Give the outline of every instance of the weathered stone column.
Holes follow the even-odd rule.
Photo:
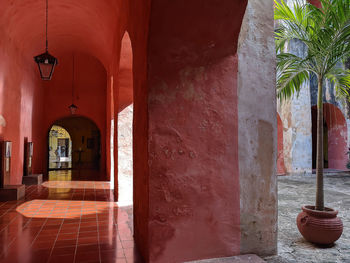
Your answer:
[[[276,173],[277,129],[275,80],[275,47],[273,35],[274,30],[273,11],[273,0],[249,0],[240,36],[238,52],[239,62],[238,86],[239,148],[240,195],[241,213],[241,253],[255,253],[261,255],[268,255],[275,254],[277,250],[277,200]]]
[[[276,140],[277,132],[276,113],[273,26],[273,1],[251,0],[249,13],[247,15],[238,58],[237,51],[238,38],[247,2],[240,0],[183,0],[179,1],[163,0],[153,0],[150,6],[149,30],[140,30],[133,24],[131,32],[135,56],[134,79],[135,94],[134,115],[134,191],[135,239],[145,260],[152,262],[182,262],[199,259],[231,256],[250,251],[261,254],[272,254],[276,252],[276,221],[277,217],[276,194]],[[139,43],[144,35],[147,31],[147,53]]]

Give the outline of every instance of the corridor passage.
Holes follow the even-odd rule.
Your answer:
[[[141,262],[134,250],[134,244],[132,230],[132,207],[119,207],[113,201],[113,193],[108,182],[84,181],[50,181],[44,183],[40,186],[27,186],[25,200],[17,201],[0,202],[0,262],[23,263],[38,262],[58,262],[62,263],[77,262]],[[50,179],[62,178],[62,173],[68,173],[63,178],[71,178],[68,172],[60,171],[61,176],[51,174]]]

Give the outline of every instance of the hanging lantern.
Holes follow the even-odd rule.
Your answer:
[[[71,104],[69,107],[71,114],[73,115],[77,112],[75,111],[79,108],[74,104]]]
[[[39,65],[38,66],[40,72],[40,76],[42,80],[51,80],[54,69],[58,62],[56,58],[48,53],[48,4],[48,0],[46,0],[46,52],[37,56],[34,57],[35,62]]]
[[[51,55],[46,51],[46,52],[42,54],[35,57],[34,58],[35,61],[38,65],[40,73],[40,76],[42,80],[51,80],[54,69],[57,64],[57,59]]]

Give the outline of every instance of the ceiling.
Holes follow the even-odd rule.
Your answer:
[[[89,0],[79,1],[63,0],[57,1],[49,0],[49,7],[48,37],[49,43],[49,52],[57,57],[64,53],[77,51],[87,53],[99,59],[106,68],[111,62],[114,45],[118,30],[120,14],[120,0]],[[33,57],[45,51],[45,18],[46,0],[0,0],[0,35],[23,52],[24,56]]]

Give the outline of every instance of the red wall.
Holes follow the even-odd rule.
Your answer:
[[[6,119],[6,127],[0,127],[0,135],[2,139],[12,141],[11,184],[22,184],[23,166],[24,144],[24,138],[27,137],[29,141],[33,141],[35,145],[40,145],[40,130],[37,125],[41,123],[43,115],[42,92],[43,88],[38,76],[33,59],[25,56],[7,36],[1,33],[1,27],[0,32],[2,36],[0,39],[0,114]],[[38,161],[39,157],[42,153],[40,147],[34,149],[33,171],[38,173],[42,168],[42,164]]]
[[[55,73],[52,81],[45,83],[37,78],[37,69],[32,57],[44,51],[45,40],[45,1],[24,0],[19,4],[9,0],[1,1],[0,32],[1,37],[0,52],[4,51],[0,58],[1,69],[0,76],[6,80],[6,90],[0,94],[0,101],[4,101],[0,114],[4,115],[8,122],[8,126],[0,131],[3,136],[14,141],[14,150],[16,155],[22,156],[20,145],[24,143],[22,136],[34,141],[34,157],[33,164],[34,172],[42,172],[46,167],[47,144],[46,139],[48,126],[56,119],[68,115],[67,109],[55,100],[55,96],[59,99],[65,97],[65,89],[70,87],[69,82],[71,71],[66,75],[59,72],[66,66],[65,56],[70,57],[74,50],[88,54],[99,59],[108,71],[115,60],[116,47],[121,36],[115,33],[119,31],[119,20],[126,17],[126,13],[121,13],[120,5],[123,1],[106,1],[86,0],[83,4],[78,1],[63,0],[58,2],[50,2],[50,21],[48,25],[49,51],[59,59],[59,64],[56,73],[62,77],[58,77]],[[87,97],[93,98],[90,108],[84,104],[84,95],[81,100],[80,114],[90,117],[97,123],[103,135],[106,127],[106,100],[100,97],[105,95],[105,91],[98,86],[95,95],[89,88]],[[99,75],[102,71],[100,64],[95,70],[86,70],[86,81],[91,81],[91,85],[100,82],[93,79],[95,74]],[[21,174],[22,162],[15,156],[13,162],[16,169],[15,173]],[[47,93],[47,87],[54,82],[58,93]],[[45,120],[41,118],[44,112],[48,115]],[[103,106],[105,110],[103,117],[100,111]],[[101,143],[106,146],[106,136]],[[4,54],[12,59],[3,58]],[[42,102],[46,99],[45,108]],[[59,109],[54,113],[61,105],[64,109]],[[83,62],[83,67],[88,68]],[[45,84],[45,89],[40,88]],[[61,102],[66,105],[66,100]],[[90,87],[88,82],[85,86]],[[100,103],[94,105],[95,101]],[[61,82],[56,78],[61,78]]]
[[[113,176],[113,181],[115,176],[111,174],[111,163],[112,159],[111,152],[111,136],[113,131],[114,133],[114,127],[112,131],[112,120],[114,123],[114,108],[113,91],[113,87],[114,77],[108,74],[107,79],[107,84],[106,105],[106,156],[106,176],[107,180],[111,180]]]
[[[118,86],[119,90],[118,105],[118,110],[119,112],[128,106],[133,102],[133,84],[132,65],[133,61],[131,41],[128,32],[125,32],[121,42],[121,48],[119,68],[118,75]]]
[[[143,1],[133,0],[129,1],[130,6],[126,10],[125,14],[131,18],[126,27],[130,35],[133,51],[133,89],[134,103],[133,149],[134,165],[133,169],[134,175],[134,187],[133,191],[134,197],[134,237],[137,245],[144,259],[149,259],[149,174],[148,151],[148,96],[147,77],[148,73],[147,56],[147,50],[149,23],[150,0]]]
[[[82,54],[74,54],[75,63],[74,92],[74,104],[78,106],[77,115],[86,117],[94,121],[100,130],[101,134],[101,166],[103,173],[106,168],[106,126],[107,74],[103,66],[98,60],[93,57]],[[44,83],[45,87],[44,95],[45,101],[44,105],[45,117],[42,128],[47,132],[52,124],[57,120],[70,115],[68,106],[72,104],[72,98],[73,54],[70,56],[60,56],[58,65],[55,70],[52,80]],[[45,164],[47,156],[45,154],[42,160]],[[44,139],[46,143],[46,135]]]
[[[348,150],[347,145],[347,126],[346,121],[340,109],[335,106],[336,105],[325,103],[324,106],[324,118],[327,124],[328,128],[328,162],[329,168],[337,169],[342,170],[346,169],[346,164],[348,159],[348,155],[346,154]]]
[[[237,80],[237,64],[236,49],[242,20],[246,5],[246,1],[237,0],[205,1],[194,0],[180,1],[153,0],[150,16],[150,22],[147,63],[148,67],[148,128],[149,146],[148,150],[149,178],[149,221],[148,226],[149,258],[150,262],[181,262],[198,259],[232,256],[240,253],[240,191],[238,161]]]
[[[318,0],[308,0],[308,2],[319,8],[323,7],[322,6],[320,1]]]

